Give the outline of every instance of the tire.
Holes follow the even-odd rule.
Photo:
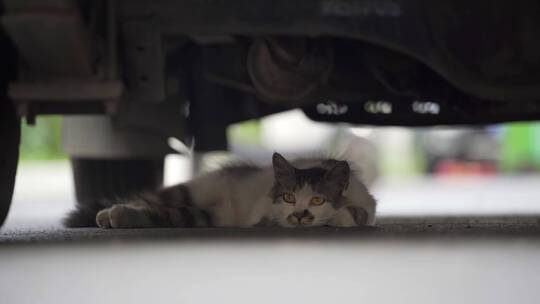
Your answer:
[[[2,226],[8,214],[12,200],[19,155],[20,133],[21,131],[20,120],[17,115],[15,106],[11,100],[7,97],[7,91],[8,83],[15,79],[17,67],[17,56],[14,48],[11,44],[4,31],[0,27],[0,127],[0,227]]]
[[[0,98],[0,183],[0,226],[2,226],[8,214],[12,200],[19,155],[20,131],[20,120],[17,116],[15,108],[13,104],[10,100]]]
[[[76,199],[79,204],[83,204],[101,199],[113,199],[130,196],[130,195],[144,191],[152,191],[161,187],[163,183],[164,161],[162,158],[158,159],[96,159],[72,158],[71,161],[74,179]]]

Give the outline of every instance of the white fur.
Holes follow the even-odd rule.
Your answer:
[[[224,227],[250,227],[258,223],[264,218],[275,220],[283,226],[288,226],[286,218],[291,212],[306,209],[309,201],[314,194],[311,189],[301,189],[298,194],[296,205],[283,203],[274,204],[269,195],[274,181],[273,167],[267,167],[247,177],[240,177],[221,171],[212,172],[194,179],[186,184],[190,190],[193,200],[198,206],[211,212],[214,225]],[[376,204],[359,177],[353,171],[350,176],[349,183],[344,195],[351,205],[365,209],[368,214],[367,225],[374,225]],[[354,220],[350,214],[342,209],[338,210],[325,210],[332,207],[328,202],[320,206],[314,206],[309,209],[316,217],[314,225],[330,224],[336,226],[355,226]],[[323,167],[321,159],[306,159],[291,162],[296,168],[306,168],[316,166]],[[322,218],[321,214],[334,214],[333,218]]]

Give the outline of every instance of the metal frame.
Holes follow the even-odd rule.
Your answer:
[[[540,4],[532,0],[523,0],[519,5],[503,0],[498,1],[480,0],[473,3],[462,1],[384,0],[294,0],[208,0],[105,0],[96,2],[84,1],[86,9],[96,3],[97,22],[105,24],[99,32],[84,26],[72,36],[61,36],[51,31],[39,42],[49,48],[56,43],[74,42],[88,54],[98,54],[94,74],[70,88],[88,88],[96,84],[96,99],[90,100],[90,94],[81,94],[81,113],[86,111],[113,114],[118,110],[121,98],[127,98],[132,102],[158,103],[166,99],[171,81],[166,62],[171,46],[188,40],[199,44],[199,51],[210,50],[228,44],[239,46],[238,51],[219,58],[214,66],[202,71],[206,81],[238,91],[242,100],[250,100],[258,110],[225,119],[226,123],[258,116],[301,105],[310,118],[325,121],[385,125],[481,124],[517,120],[535,120],[540,118],[540,41]],[[247,62],[249,44],[262,38],[269,39],[281,35],[302,38],[359,41],[376,54],[386,52],[395,54],[378,58],[366,52],[362,54],[383,64],[395,56],[403,56],[426,68],[446,95],[436,100],[431,95],[413,96],[390,90],[381,93],[378,97],[358,95],[351,98],[330,94],[328,90],[316,91],[304,96],[303,102],[273,107],[261,95],[261,83],[250,83],[240,71],[233,80],[214,71],[227,66],[227,62]],[[87,11],[76,12],[77,2],[68,0],[44,2],[5,0],[6,8],[3,24],[23,58],[40,55],[35,48],[29,48],[19,22],[35,25],[68,16],[77,27]],[[63,75],[42,76],[22,71],[19,78],[23,83],[12,85],[11,96],[18,104],[20,113],[29,116],[41,113],[70,113],[78,108],[59,89],[66,79],[73,80],[73,70]],[[364,68],[388,88],[377,66],[368,64]],[[49,76],[60,82],[46,87],[43,82]],[[350,60],[360,54],[350,52]],[[90,37],[91,44],[84,44],[86,37]],[[126,88],[117,89],[125,81]],[[325,73],[319,82],[328,79]],[[70,48],[61,51],[70,53]]]
[[[34,124],[36,114],[97,113],[113,114],[117,112],[120,99],[123,93],[123,86],[118,76],[116,13],[114,0],[107,1],[102,11],[92,10],[91,14],[104,14],[105,26],[104,37],[97,37],[83,20],[82,13],[73,1],[66,0],[49,2],[16,1],[4,0],[6,10],[1,18],[2,24],[12,41],[19,54],[20,60],[18,81],[10,83],[7,94],[16,103],[18,115],[26,117],[28,124]],[[101,38],[106,47],[101,53],[97,48]],[[95,58],[100,58],[101,62],[96,62]],[[94,15],[93,18],[104,19]]]

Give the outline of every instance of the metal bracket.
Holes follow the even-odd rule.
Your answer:
[[[29,124],[35,123],[35,114],[78,114],[99,113],[116,114],[123,91],[123,85],[118,79],[117,41],[118,37],[116,22],[116,1],[107,1],[103,7],[95,6],[93,12],[98,18],[106,21],[102,39],[107,46],[100,56],[97,47],[99,40],[91,25],[85,24],[78,7],[72,0],[61,0],[52,2],[8,0],[6,6],[6,13],[1,17],[1,22],[19,53],[20,63],[19,80],[9,84],[8,94],[15,102],[19,116],[25,116]]]
[[[129,88],[127,92],[130,100],[135,100],[145,102],[160,102],[164,101],[166,97],[164,53],[161,34],[155,23],[151,18],[143,20],[131,20],[123,22],[122,31],[123,44],[125,57],[125,65],[124,76]]]

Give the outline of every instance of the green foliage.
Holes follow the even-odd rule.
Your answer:
[[[228,130],[228,137],[230,141],[238,144],[247,145],[255,145],[259,144],[261,130],[261,126],[259,120],[250,120],[245,122],[240,123],[230,126]]]
[[[510,172],[529,171],[536,171],[540,170],[540,124],[536,123],[511,123],[504,126],[501,141],[501,149],[500,162],[499,166],[502,171]]]
[[[42,116],[37,118],[35,126],[30,126],[23,122],[22,125],[22,134],[20,150],[20,158],[23,160],[49,160],[66,159],[66,154],[62,151],[61,144],[61,116]]]

